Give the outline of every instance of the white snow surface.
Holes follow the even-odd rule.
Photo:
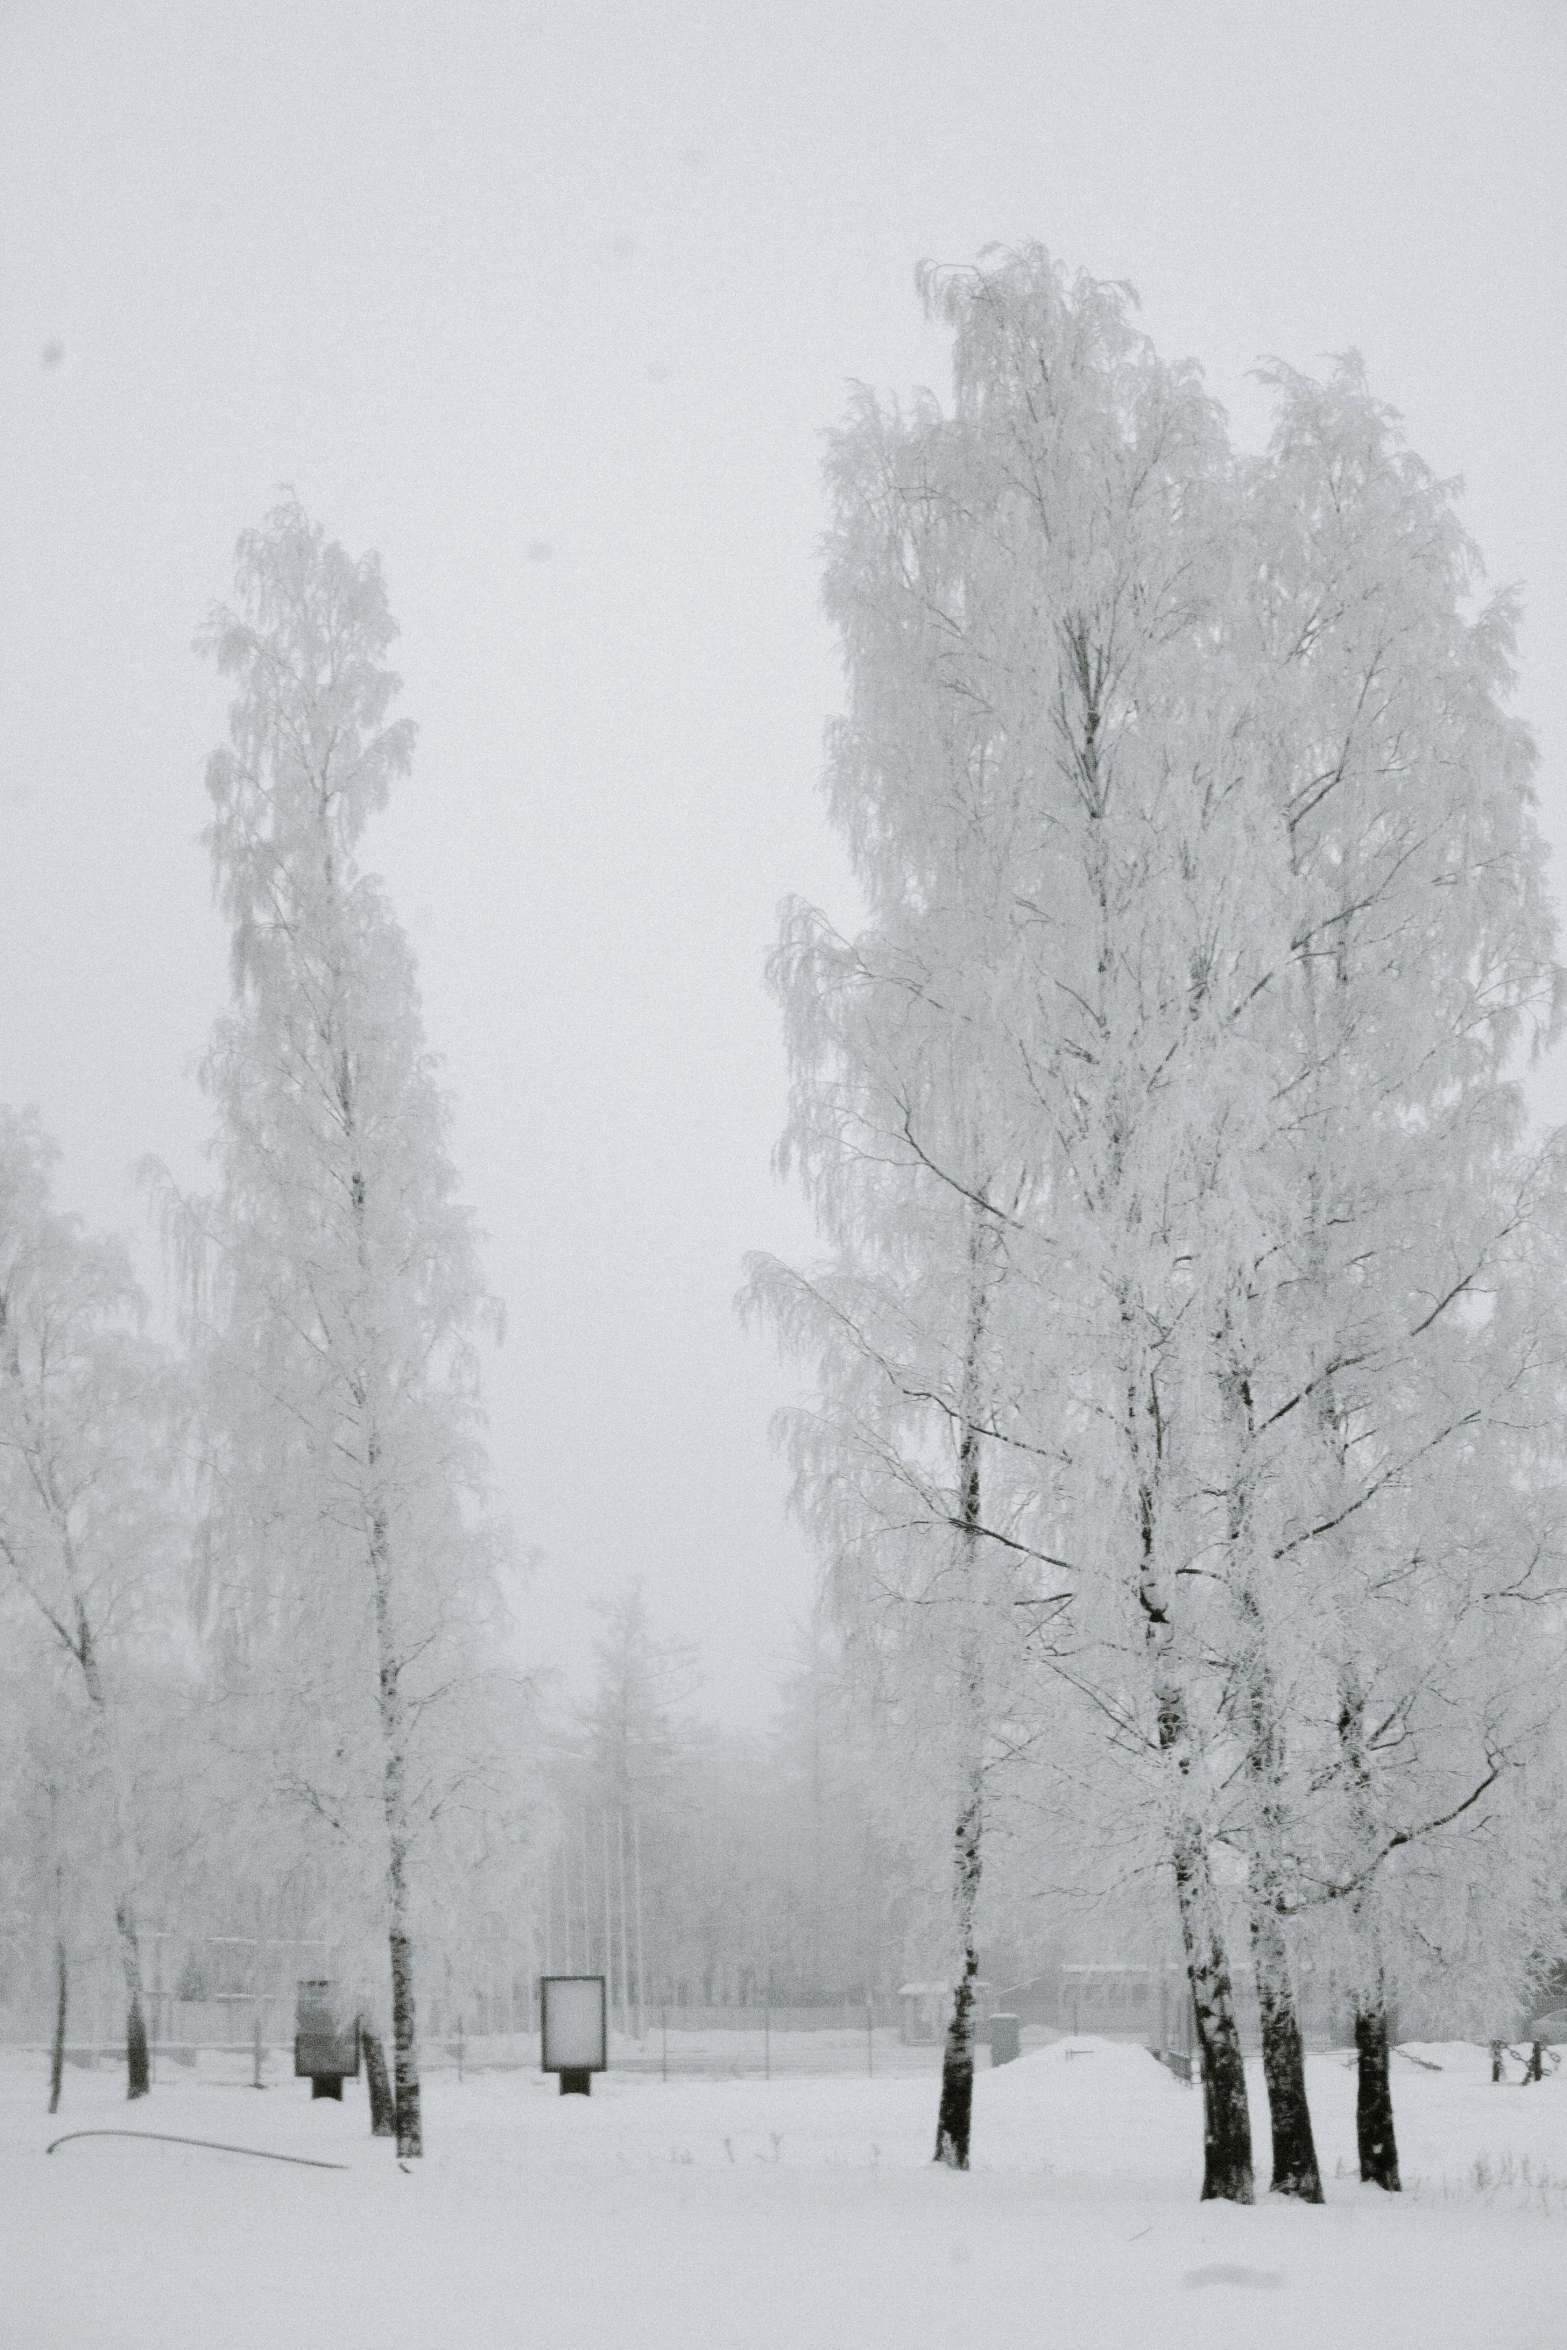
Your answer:
[[[1141,2049],[1084,2038],[1064,2041],[976,2079],[974,2169],[962,2176],[932,2165],[936,2077],[708,2079],[599,2078],[589,2100],[559,2097],[554,2080],[516,2072],[426,2082],[427,2157],[404,2171],[369,2132],[361,2085],[337,2107],[292,2080],[263,2092],[190,2075],[129,2108],[111,2075],[74,2073],[52,2121],[37,2065],[0,2072],[0,2341],[7,2350],[500,2350],[1037,2350],[1218,2350],[1266,2343],[1268,2350],[1559,2350],[1567,2340],[1567,2067],[1538,2085],[1492,2087],[1485,2051],[1455,2043],[1394,2061],[1405,2195],[1390,2198],[1354,2179],[1354,2072],[1342,2053],[1307,2060],[1328,2206],[1314,2210],[1264,2196],[1253,2209],[1199,2204],[1201,2102]],[[96,2127],[173,2131],[343,2162],[341,2174],[172,2145],[93,2137],[44,2151],[62,2132]],[[1253,2131],[1265,2176],[1266,2104],[1252,2078]]]

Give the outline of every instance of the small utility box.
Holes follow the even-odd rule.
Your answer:
[[[952,2009],[952,1986],[944,1981],[916,1981],[900,1986],[897,1994],[900,2005],[900,2040],[906,2045],[931,2044],[942,2040]]]
[[[606,1978],[601,1975],[541,1977],[541,2069],[558,2073],[560,2094],[590,2094],[592,2073],[607,2071],[607,2023]]]
[[[1020,2019],[1016,2014],[995,2013],[989,2017],[989,2028],[991,2063],[993,2067],[1016,2060],[1020,2057]]]
[[[295,2030],[295,2075],[312,2079],[312,2097],[342,2100],[342,2079],[358,2076],[360,2060],[358,2019],[335,1982],[320,1978],[302,1980],[297,1984]]]

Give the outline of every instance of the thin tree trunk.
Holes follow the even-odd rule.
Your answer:
[[[1303,2040],[1282,1917],[1279,1878],[1284,1831],[1281,1779],[1281,1733],[1275,1710],[1273,1681],[1260,1650],[1251,1658],[1250,1735],[1248,1769],[1257,1805],[1256,1822],[1258,1845],[1251,1862],[1251,1947],[1261,2029],[1263,2068],[1269,2108],[1272,2161],[1271,2192],[1321,2204],[1323,2194],[1306,2089]],[[1250,1596],[1245,1604],[1257,1642],[1261,1640],[1260,1616]]]
[[[622,2030],[628,2033],[632,2030],[631,2010],[631,1980],[629,1958],[629,1925],[627,1895],[625,1808],[622,1798],[617,1811],[618,1890],[620,1930],[619,1951],[622,2011]]]
[[[257,1929],[252,1946],[251,1965],[252,1997],[252,2048],[253,2070],[252,2085],[257,2091],[264,2087],[265,2040],[265,1997],[263,1989],[266,1977],[262,1923],[259,1901],[254,1921]]]
[[[1269,2104],[1272,2146],[1272,2192],[1319,2204],[1324,2200],[1306,2091],[1302,2037],[1282,1927],[1271,1900],[1257,1901],[1252,1915],[1252,1943],[1261,2022],[1263,2065]]]
[[[372,2134],[375,2138],[395,2136],[395,2107],[382,2038],[361,2020],[360,2039],[364,2055]]]
[[[1261,2028],[1263,2067],[1269,2107],[1272,2160],[1271,2192],[1315,2204],[1324,2201],[1305,2082],[1303,2042],[1281,1913],[1281,1880],[1285,1847],[1284,1736],[1259,1603],[1249,1580],[1241,1576],[1238,1608],[1249,1639],[1242,1666],[1247,1728],[1246,1767],[1253,1799],[1255,1840],[1250,1867],[1252,1957]],[[1231,1496],[1230,1544],[1237,1551],[1247,1538],[1247,1487],[1240,1477]],[[1239,1372],[1230,1382],[1237,1423],[1249,1443],[1253,1431],[1249,1381]]]
[[[1204,2174],[1201,2199],[1253,2203],[1254,2177],[1249,2107],[1223,1923],[1201,1816],[1194,1808],[1191,1784],[1192,1747],[1184,1692],[1171,1670],[1174,1630],[1158,1572],[1156,1544],[1157,1498],[1151,1476],[1139,1480],[1142,1561],[1139,1595],[1153,1675],[1158,1745],[1170,1781],[1174,1824],[1170,1854],[1193,2006],[1204,2110]]]
[[[1357,2055],[1357,2140],[1361,2179],[1392,2192],[1401,2189],[1390,2075],[1390,2049],[1385,1982],[1377,1924],[1377,1889],[1371,1883],[1354,1899],[1353,1917],[1363,1950],[1361,1969],[1362,1992],[1356,2003],[1355,2036]],[[1370,1767],[1365,1745],[1364,1693],[1353,1665],[1344,1672],[1338,1732],[1351,1801],[1351,1812],[1358,1845],[1363,1853],[1371,1853],[1375,1837]]]
[[[409,1833],[406,1792],[406,1721],[392,1627],[391,1565],[385,1520],[378,1512],[371,1521],[371,1553],[378,1646],[380,1718],[383,1744],[383,1804],[387,1830],[388,1933],[391,1977],[395,2127],[398,2159],[422,2156],[422,2129],[412,1945],[408,1927],[409,1895],[407,1872]]]
[[[1357,2145],[1361,2180],[1395,2193],[1401,2189],[1390,2081],[1389,2027],[1385,2002],[1379,1997],[1375,2003],[1357,2007],[1355,2018],[1355,2041],[1357,2053]]]
[[[1254,2179],[1250,2118],[1232,1983],[1206,1845],[1194,1823],[1186,1823],[1175,1839],[1173,1861],[1178,1905],[1194,2011],[1204,2109],[1204,2173],[1201,2199],[1253,2203]]]
[[[79,1595],[75,1600],[76,1635],[73,1650],[79,1663],[92,1710],[90,1717],[109,1785],[114,1848],[123,1886],[135,1881],[122,1760],[112,1728],[98,1660],[96,1641],[83,1603]],[[124,1892],[116,1903],[115,1918],[127,1998],[126,2018],[127,2098],[132,2101],[149,2093],[151,2083],[139,1943],[129,1891]],[[74,1586],[77,1581],[74,1554],[67,1535],[65,1547]]]
[[[65,1934],[66,1910],[64,1892],[64,1870],[60,1857],[58,1786],[51,1781],[49,1788],[51,1846],[55,1853],[54,1889],[56,1980],[56,2013],[51,2055],[50,2096],[48,2109],[51,2115],[57,2112],[62,2092],[68,2009],[68,1961]]]
[[[944,2050],[935,2160],[958,2170],[968,2169],[973,2100],[975,1988],[978,1976],[975,1921],[982,1869],[985,1715],[984,1668],[973,1614],[983,1602],[978,1584],[981,1513],[981,1440],[976,1427],[980,1352],[987,1300],[981,1258],[985,1238],[971,1221],[969,1237],[970,1298],[963,1381],[964,1419],[958,1449],[959,1561],[970,1620],[961,1651],[963,1731],[967,1739],[966,1780],[955,1825],[953,1896],[959,1969]]]
[[[51,2053],[50,2096],[48,2110],[51,2115],[58,2111],[62,2090],[66,2042],[68,2006],[68,1960],[64,1938],[56,1938],[56,2009]]]
[[[644,1958],[644,1921],[642,1879],[640,1857],[640,1812],[634,1811],[632,1816],[636,1928],[636,1969],[637,2031],[640,2042],[644,2031],[645,1983]]]
[[[139,1943],[133,1914],[129,1902],[122,1900],[117,1906],[115,1915],[127,1995],[126,2026],[127,2098],[134,2101],[150,2092],[150,2071],[148,2041],[144,2012]]]
[[[974,2010],[978,1963],[974,1924],[982,1862],[982,1774],[976,1764],[956,1826],[954,1840],[954,1895],[957,1917],[960,1970],[945,2043],[935,2159],[957,2170],[968,2169],[974,2070]]]
[[[601,1809],[601,1847],[604,1932],[603,1945],[603,1971],[606,1977],[607,2007],[607,2029],[613,2030],[615,2005],[615,1956],[611,1896],[610,1852],[606,1813]]]
[[[403,1921],[406,1915],[406,1892],[401,1850],[394,1854],[389,1871],[395,1922],[389,1931],[394,2049],[394,2108],[396,2147],[399,2159],[422,2156],[421,2088],[417,2057],[416,2010],[411,1943]]]
[[[387,1910],[393,2033],[393,2074],[396,2147],[399,2161],[423,2155],[413,1956],[409,1927],[408,1861],[410,1838],[406,1781],[408,1734],[394,1606],[392,1540],[381,1476],[381,1444],[373,1390],[361,1364],[352,1382],[356,1402],[365,1416],[366,1439],[364,1504],[366,1511],[367,1558],[377,1646],[378,1708],[382,1745],[382,1801],[387,1834]],[[363,1168],[354,1164],[349,1186],[365,1300],[374,1293],[366,1221],[366,1187]],[[348,1053],[339,1049],[339,1088],[345,1131],[357,1159],[356,1120]],[[380,1351],[368,1331],[362,1334],[366,1360],[374,1365]],[[330,853],[327,859],[328,895],[336,896]]]

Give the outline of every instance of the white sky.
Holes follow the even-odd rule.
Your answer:
[[[942,342],[920,322],[912,265],[1037,236],[1072,265],[1134,282],[1164,354],[1199,358],[1244,441],[1258,437],[1257,354],[1308,366],[1353,343],[1431,463],[1468,479],[1466,516],[1493,573],[1528,596],[1520,706],[1539,732],[1546,824],[1566,846],[1567,10],[1558,0],[966,0],[966,6],[463,0],[0,0],[0,1099],[36,1103],[63,1146],[62,1196],[100,1225],[140,1225],[127,1170],[149,1151],[197,1183],[206,1113],[191,1072],[225,992],[225,943],[207,897],[202,763],[224,728],[225,691],[188,650],[207,602],[229,591],[233,543],[285,483],[350,551],[382,551],[420,747],[414,777],[367,847],[419,952],[429,1030],[457,1099],[455,1145],[511,1331],[488,1376],[494,1470],[523,1540],[545,1554],[520,1611],[528,1654],[577,1672],[595,1625],[584,1604],[639,1573],[664,1627],[702,1640],[708,1711],[759,1720],[812,1586],[767,1425],[796,1382],[731,1314],[744,1250],[810,1253],[804,1212],[770,1177],[784,1066],[760,967],[785,891],[853,908],[814,790],[838,673],[816,597],[820,431],[843,415],[848,381],[946,387]]]

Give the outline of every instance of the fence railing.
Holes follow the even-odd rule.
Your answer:
[[[913,2073],[935,2071],[941,2062],[940,2044],[908,2044],[881,2004],[825,2008],[689,2008],[644,2006],[643,2031],[611,2025],[608,2050],[611,2073],[667,2079]],[[251,2004],[265,2013],[243,2016],[226,2002],[176,2003],[149,2021],[149,2057],[154,2084],[201,2076],[271,2084],[291,2076],[293,2066],[292,1997]],[[420,2064],[424,2073],[462,2078],[500,2071],[537,2071],[541,2052],[536,2030],[473,2030],[463,2018],[420,2034]],[[44,2064],[50,2048],[46,2019],[36,2013],[0,2012],[0,2050],[8,2061]],[[71,2068],[116,2069],[126,2062],[122,2030],[71,2034],[65,2056]],[[1027,2041],[1054,2036],[1026,2033]]]

